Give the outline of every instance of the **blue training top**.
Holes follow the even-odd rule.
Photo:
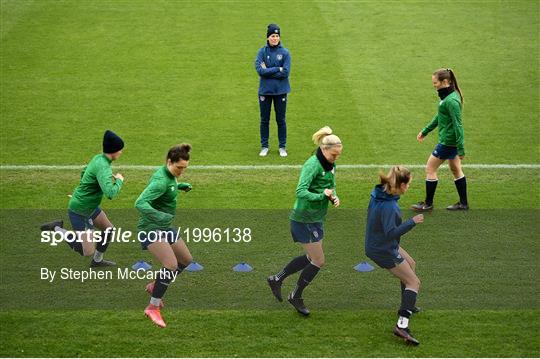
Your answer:
[[[368,208],[367,221],[365,239],[365,251],[367,256],[379,256],[391,253],[398,250],[399,246],[400,237],[409,231],[416,225],[412,218],[402,223],[402,218],[401,211],[397,203],[400,197],[396,195],[391,195],[385,192],[382,185],[378,184],[373,190]]]
[[[267,44],[258,51],[255,63],[256,70],[260,77],[259,90],[259,95],[280,95],[290,93],[289,74],[290,73],[291,59],[289,51],[279,43],[277,46],[273,47]],[[265,63],[266,69],[261,66],[262,61]]]

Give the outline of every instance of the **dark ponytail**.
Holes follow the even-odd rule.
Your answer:
[[[448,69],[448,70],[450,74],[451,83],[454,85],[455,89],[459,94],[460,95],[461,103],[462,104],[464,103],[464,99],[461,91],[458,85],[458,83],[454,73],[451,69]]]
[[[445,79],[448,80],[449,84],[454,87],[454,89],[458,92],[460,96],[462,106],[464,102],[464,98],[460,89],[456,78],[454,72],[450,69],[449,68],[445,69],[442,68],[437,70],[432,74],[437,77],[438,81],[444,81]]]
[[[190,157],[190,153],[192,146],[188,144],[183,143],[183,144],[176,145],[170,148],[167,154],[166,160],[171,160],[171,162],[175,163],[181,160],[189,161]]]

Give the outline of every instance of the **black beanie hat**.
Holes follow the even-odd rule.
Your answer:
[[[280,27],[276,24],[269,24],[267,28],[267,39],[270,35],[275,34],[281,35],[280,34]]]
[[[116,134],[112,131],[110,130],[106,130],[104,134],[103,141],[103,152],[107,154],[115,153],[116,152],[124,148],[124,143],[122,139]]]

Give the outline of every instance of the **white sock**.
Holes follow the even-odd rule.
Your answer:
[[[158,308],[161,303],[161,298],[159,298],[151,297],[150,302],[151,305],[158,306]]]
[[[408,318],[401,316],[400,316],[398,320],[397,325],[399,328],[404,329],[408,328],[409,318]]]
[[[103,259],[103,252],[98,252],[100,251],[95,250],[94,254],[94,258],[93,258],[95,262],[101,262]]]

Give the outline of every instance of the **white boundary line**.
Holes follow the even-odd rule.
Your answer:
[[[302,165],[193,165],[188,168],[191,170],[210,170],[214,169],[219,170],[277,170],[300,169]],[[4,171],[29,170],[80,170],[85,166],[81,165],[0,165],[0,170]],[[540,164],[463,164],[463,168],[482,169],[540,169]],[[388,164],[338,164],[337,169],[371,169],[388,168],[393,165]],[[155,170],[160,166],[138,165],[113,165],[114,169],[121,170]],[[410,164],[405,167],[416,169],[424,168],[426,164]]]

